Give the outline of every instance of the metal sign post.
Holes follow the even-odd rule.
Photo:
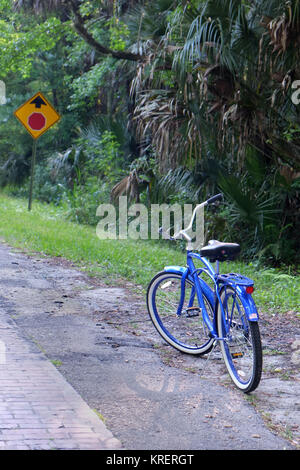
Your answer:
[[[31,165],[31,166],[30,187],[29,192],[28,211],[31,211],[32,203],[33,185],[34,177],[34,173],[36,158],[37,140],[33,140],[32,154]]]

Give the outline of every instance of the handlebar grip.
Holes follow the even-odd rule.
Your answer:
[[[207,204],[211,204],[219,200],[222,200],[223,198],[223,194],[221,193],[219,194],[214,196],[207,200]]]

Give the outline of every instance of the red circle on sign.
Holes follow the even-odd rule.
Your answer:
[[[46,123],[46,119],[44,115],[42,113],[34,112],[28,118],[28,124],[31,129],[35,131],[39,131],[43,129],[45,127]]]

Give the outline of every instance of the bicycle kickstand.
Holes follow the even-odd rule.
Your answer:
[[[203,376],[205,371],[206,371],[211,354],[214,350],[216,347],[218,343],[217,339],[215,339],[213,343],[213,344],[212,348],[208,354],[203,367],[200,374],[199,378],[201,379]]]

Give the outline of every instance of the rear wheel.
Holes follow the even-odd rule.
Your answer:
[[[235,289],[229,286],[224,286],[221,291],[220,295],[221,303],[223,307],[224,315],[220,304],[218,305],[217,316],[218,336],[225,338],[220,343],[222,354],[228,371],[233,381],[237,387],[245,393],[249,393],[257,387],[261,379],[262,365],[262,348],[258,323],[248,321],[242,301]]]
[[[182,352],[190,354],[199,355],[209,352],[213,345],[213,339],[209,337],[209,332],[203,320],[201,309],[199,308],[197,296],[195,292],[195,288],[192,282],[187,280],[185,282],[185,297],[183,307],[180,315],[177,311],[180,302],[182,275],[174,273],[161,272],[153,278],[148,288],[147,297],[147,306],[150,317],[155,327],[164,340],[174,347]],[[204,293],[203,294],[204,302],[209,316],[213,319],[213,309]]]

